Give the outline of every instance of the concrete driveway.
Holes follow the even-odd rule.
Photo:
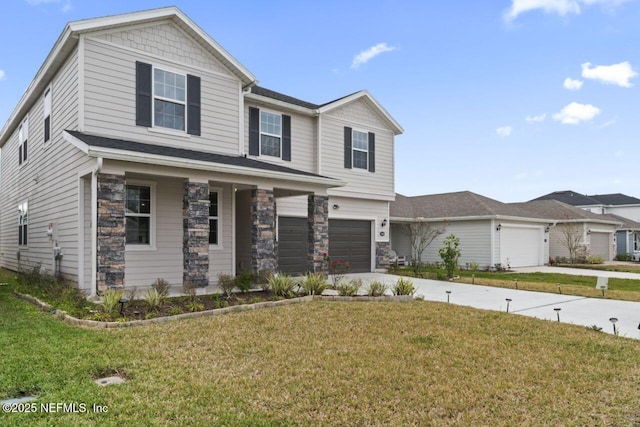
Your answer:
[[[433,301],[446,302],[449,295],[449,303],[482,309],[498,311],[506,311],[507,299],[511,299],[508,312],[556,322],[558,313],[554,309],[559,308],[560,322],[590,327],[594,325],[601,327],[604,332],[613,333],[613,326],[609,319],[617,318],[616,328],[621,336],[640,340],[640,303],[592,298],[558,294],[526,291],[476,285],[411,278],[417,290],[415,295],[423,295],[426,300]],[[389,274],[373,273],[349,274],[349,277],[360,278],[365,285],[371,281],[378,280],[390,286],[401,277]]]

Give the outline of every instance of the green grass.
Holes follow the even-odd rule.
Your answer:
[[[66,402],[107,405],[107,414],[8,414],[0,413],[0,425],[159,425],[275,425],[631,425],[640,423],[640,342],[568,325],[440,303],[340,303],[320,302],[117,330],[92,330],[73,327],[15,298],[7,287],[0,288],[0,398],[35,392],[39,403]],[[121,386],[98,387],[91,380],[95,374],[119,371],[130,379]]]
[[[609,271],[625,272],[636,273],[640,273],[640,264],[619,264],[562,264],[561,267],[576,268]]]

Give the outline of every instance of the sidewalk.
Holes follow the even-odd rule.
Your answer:
[[[449,303],[488,310],[506,311],[507,303],[506,298],[511,299],[508,312],[557,322],[557,313],[553,308],[560,308],[560,322],[590,327],[594,325],[601,327],[603,332],[613,333],[613,326],[609,319],[617,318],[616,328],[621,336],[640,340],[640,303],[624,301],[601,299],[549,293],[536,292],[476,285],[411,278],[416,288],[416,295],[424,295],[424,300],[446,302],[449,295]],[[376,273],[349,274],[349,277],[361,278],[365,286],[371,281],[378,280],[390,286],[402,276]]]

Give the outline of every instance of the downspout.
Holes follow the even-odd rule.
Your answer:
[[[92,171],[91,190],[91,297],[96,297],[98,292],[97,277],[97,238],[98,216],[97,202],[98,198],[97,191],[98,186],[97,183],[97,175],[101,171],[103,164],[103,158],[98,156],[96,166]]]

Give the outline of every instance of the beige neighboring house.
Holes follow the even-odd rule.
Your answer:
[[[461,254],[460,263],[463,267],[471,263],[477,264],[482,268],[492,268],[499,264],[503,266],[518,267],[543,265],[548,261],[549,253],[548,237],[550,220],[533,215],[525,209],[482,196],[468,191],[410,197],[397,194],[395,202],[391,202],[391,248],[400,256],[412,257],[410,241],[402,229],[403,224],[418,221],[428,222],[432,227],[445,229],[445,233],[432,242],[423,255],[422,262],[440,262],[438,251],[447,235],[453,234],[459,238]]]
[[[323,104],[314,104],[257,86],[256,77],[180,10],[170,7],[68,23],[0,133],[1,162],[0,205],[0,266],[12,270],[37,265],[49,272],[56,270],[91,295],[110,286],[147,286],[158,277],[178,286],[187,280],[203,287],[216,282],[219,273],[235,274],[245,270],[298,272],[325,270],[324,255],[351,261],[355,272],[388,267],[389,237],[389,202],[394,200],[394,139],[403,129],[367,91],[360,91]]]
[[[553,219],[553,225],[550,230],[549,241],[549,258],[554,259],[559,257],[569,258],[569,252],[564,243],[565,237],[563,230],[570,228],[572,233],[579,233],[587,255],[601,257],[606,261],[613,260],[616,254],[616,231],[626,224],[633,225],[614,215],[604,214],[596,214],[567,204],[556,200],[536,200],[524,203],[513,203],[512,205],[526,210],[537,216]]]

